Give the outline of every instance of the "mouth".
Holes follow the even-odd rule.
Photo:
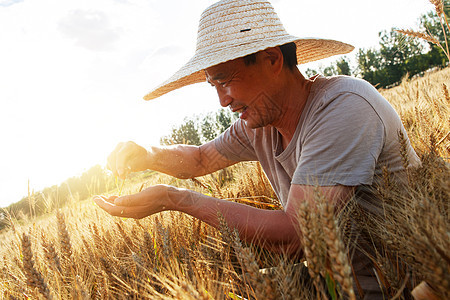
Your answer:
[[[238,113],[240,115],[246,111],[248,107],[246,106],[244,106],[237,109],[233,108],[232,109],[232,110],[234,113]]]

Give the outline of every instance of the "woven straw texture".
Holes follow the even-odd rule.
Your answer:
[[[206,81],[204,69],[269,48],[293,42],[297,44],[297,58],[299,64],[315,61],[335,55],[348,53],[355,49],[351,45],[332,40],[318,39],[302,39],[288,34],[270,3],[262,0],[224,0],[216,3],[206,9],[201,16],[197,37],[197,43],[195,55],[178,71],[170,78],[147,94],[143,99],[150,100],[159,97],[169,92],[187,85]]]

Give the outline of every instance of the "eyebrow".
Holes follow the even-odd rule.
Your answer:
[[[211,83],[211,81],[215,81],[223,79],[226,77],[226,74],[222,73],[217,73],[219,74],[214,75],[211,79],[207,77],[207,82]]]
[[[226,74],[222,73],[218,73],[220,74],[216,74],[212,79],[214,81],[220,80],[225,78],[226,76]]]

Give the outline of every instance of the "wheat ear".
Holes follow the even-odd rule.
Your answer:
[[[134,245],[131,239],[127,233],[124,229],[122,220],[119,219],[119,221],[116,221],[116,224],[119,230],[119,231],[123,238],[125,242],[128,249],[134,249]]]
[[[349,299],[356,300],[355,293],[354,293],[351,267],[348,259],[347,252],[339,232],[337,221],[334,215],[334,206],[329,203],[324,199],[321,206],[321,213],[324,224],[323,228],[328,249],[328,253],[331,260],[331,266],[334,278],[341,286],[343,290],[348,296]]]
[[[52,270],[55,271],[59,272],[59,274],[62,274],[62,271],[59,257],[55,249],[54,245],[52,241],[48,241],[46,236],[42,231],[42,233],[41,237],[43,250],[45,258],[49,265]]]
[[[427,33],[419,32],[411,30],[395,30],[398,32],[407,36],[413,37],[415,38],[419,38],[427,41],[437,45],[440,45],[438,40],[434,37]]]
[[[72,254],[72,247],[70,237],[68,232],[66,228],[65,218],[63,214],[58,210],[56,214],[57,218],[58,231],[60,242],[61,251],[63,258],[67,261],[65,262],[69,262]]]
[[[32,288],[36,288],[46,299],[52,299],[49,289],[46,282],[42,275],[34,266],[33,253],[31,248],[31,244],[29,236],[24,232],[21,240],[22,244],[23,263],[23,267],[27,280],[27,285]]]
[[[82,279],[79,275],[76,275],[74,285],[73,295],[73,299],[84,300],[86,300],[91,299],[90,295]]]
[[[442,0],[430,0],[430,4],[431,2],[435,7],[436,12],[438,16],[441,16],[444,12],[444,5]]]
[[[299,208],[298,214],[297,216],[299,224],[301,228],[303,248],[307,262],[307,268],[312,280],[318,294],[318,298],[322,297],[324,299],[328,299],[322,283],[320,272],[324,267],[324,258],[319,246],[322,241],[322,237],[318,234],[319,232],[317,227],[318,223],[317,216],[313,209],[311,209],[308,202],[302,202]]]
[[[243,269],[243,275],[244,281],[247,281],[254,290],[256,299],[263,299],[265,293],[264,289],[262,285],[262,281],[260,277],[258,263],[257,265],[256,259],[253,253],[249,247],[244,247],[241,242],[238,233],[235,228],[232,234],[233,242],[233,246],[235,250],[238,259]]]

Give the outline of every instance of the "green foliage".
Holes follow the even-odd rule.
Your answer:
[[[422,54],[423,50],[423,45],[415,39],[410,37],[406,37],[392,28],[390,32],[384,31],[379,33],[380,39],[380,49],[367,49],[369,50],[360,49],[357,56],[360,76],[374,85],[381,87],[387,87],[399,82],[407,73],[411,76],[424,71],[430,68],[430,60],[426,54]]]
[[[364,79],[376,86],[385,88],[397,84],[405,75],[414,76],[434,67],[444,67],[446,64],[446,56],[440,47],[430,42],[426,43],[423,41],[413,37],[406,36],[392,28],[390,32],[384,31],[379,33],[380,39],[380,49],[360,49],[357,56],[359,75]],[[435,12],[430,12],[421,17],[421,32],[426,32],[437,39],[443,45],[449,42],[449,30],[442,24]],[[450,12],[449,1],[445,1],[445,12],[448,16]],[[429,48],[427,52],[424,49]]]
[[[342,75],[346,75],[350,76],[351,74],[350,66],[348,61],[345,57],[340,59],[336,62],[336,70],[337,74]]]
[[[319,67],[318,71],[309,68],[305,70],[306,77],[310,78],[317,74],[323,74],[324,76],[345,75],[351,75],[351,70],[348,58],[346,57],[341,57],[341,58],[337,60],[337,61],[330,65],[325,67]]]
[[[238,116],[237,114],[232,114],[229,110],[221,109],[216,113],[215,118],[217,123],[217,127],[216,136],[221,133],[225,131],[228,127],[230,127],[232,123]]]
[[[444,32],[441,25],[438,17],[436,13],[434,12],[430,12],[426,14],[421,16],[420,21],[420,31],[424,32],[428,32],[431,35],[438,39],[441,43],[445,43],[445,39]],[[446,14],[450,13],[449,5],[446,9]],[[448,29],[446,29],[446,34],[448,38],[449,33]],[[430,46],[434,46],[431,44],[430,42]]]
[[[205,116],[200,116],[186,117],[181,125],[179,125],[172,128],[172,132],[167,136],[165,136],[160,139],[160,143],[165,145],[178,144],[183,144],[200,145],[213,139],[226,130],[232,123],[236,119],[236,115],[225,109],[220,109],[214,114],[208,114]]]
[[[420,21],[420,31],[425,32],[429,34],[438,40],[441,46],[445,49],[447,49],[447,46],[450,42],[450,29],[447,22],[450,20],[450,0],[444,1],[444,14],[447,19],[446,21],[438,16],[435,12],[430,12],[426,14],[421,16]],[[428,44],[433,52],[433,57],[437,63],[438,62],[441,61],[444,65],[447,58],[442,48],[435,44],[429,42]]]
[[[442,68],[446,66],[447,62],[447,58],[442,48],[430,42],[427,43],[417,38],[406,36],[392,28],[390,31],[383,31],[379,33],[380,40],[378,48],[359,49],[356,55],[357,71],[357,75],[370,82],[375,86],[384,88],[393,86],[397,84],[406,76],[414,76],[434,67]],[[429,12],[420,18],[421,25],[420,32],[426,32],[437,39],[445,50],[446,47],[446,38],[450,44],[450,32],[448,27],[443,24],[435,12]],[[327,67],[320,67],[318,71],[311,69],[306,70],[306,76],[310,77],[318,73],[328,76],[341,74],[346,75],[351,75],[351,70],[349,62],[346,58],[342,58]],[[444,0],[444,12],[449,20],[450,12],[450,0]]]
[[[305,72],[306,77],[309,78],[313,77],[315,75],[319,73],[315,70],[310,68],[307,68]]]
[[[201,134],[204,140],[208,141],[213,139],[215,138],[217,134],[216,129],[217,126],[216,126],[214,118],[210,115],[206,115],[201,122]]]
[[[196,121],[195,118],[185,118],[183,123],[177,127],[173,127],[170,135],[165,137],[161,137],[161,144],[181,144],[200,145],[201,143],[200,133],[199,132],[197,119]]]

